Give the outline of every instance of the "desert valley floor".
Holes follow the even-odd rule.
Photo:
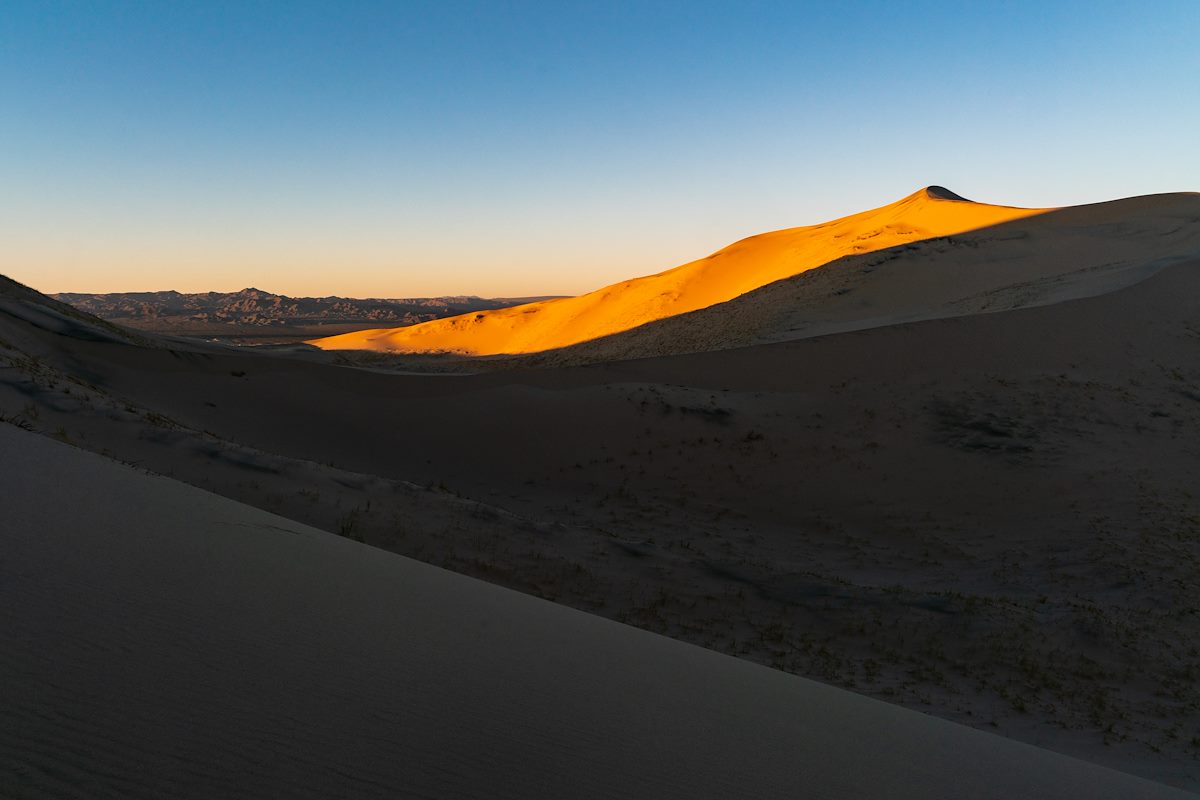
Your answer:
[[[621,764],[632,796],[793,796],[807,786],[812,796],[1151,797],[1200,788],[1200,194],[1161,195],[1035,213],[974,204],[934,188],[862,216],[750,239],[630,289],[473,314],[308,346],[237,348],[122,329],[8,281],[0,287],[0,395],[7,578],[1,766],[25,792],[125,796],[203,796],[229,788],[213,775],[223,757],[264,788],[275,756],[298,762],[294,794],[329,794],[341,771],[362,796],[615,796],[612,764]],[[160,716],[199,704],[214,710],[180,732]],[[749,263],[772,263],[747,288],[721,271]],[[318,703],[312,693],[338,681],[337,659],[347,664],[347,681]],[[536,784],[528,749],[541,747],[550,765]],[[122,783],[138,762],[150,764],[143,780]]]

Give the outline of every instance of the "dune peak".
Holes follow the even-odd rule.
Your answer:
[[[928,199],[957,201],[962,202],[973,202],[944,187],[937,185],[931,185],[926,187],[921,191]]]

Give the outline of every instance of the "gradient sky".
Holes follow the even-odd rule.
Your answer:
[[[1065,205],[1154,192],[1200,190],[1200,1],[1136,2],[615,2],[197,2],[7,2],[0,7],[0,271],[43,291],[234,290],[250,285],[287,294],[373,296],[574,294],[690,261],[749,234],[821,221],[885,204],[932,182],[978,200],[1013,205]]]

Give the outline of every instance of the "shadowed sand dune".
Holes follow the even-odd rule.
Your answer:
[[[822,224],[771,232],[741,240],[707,257],[658,274],[619,283],[585,295],[438,320],[406,328],[361,331],[309,342],[323,349],[378,350],[392,352],[451,352],[471,355],[520,354],[559,348],[625,331],[650,322],[721,303],[775,281],[802,273],[845,256],[867,253],[913,241],[945,236],[1043,213],[1043,209],[1022,209],[969,202],[942,187],[928,187],[889,205]]]
[[[0,306],[0,417],[342,535],[746,659],[1162,781],[1194,789],[1197,709],[1194,596],[1200,549],[1196,431],[1200,429],[1199,262],[1170,266],[1123,290],[1038,307],[926,321],[744,348],[605,364],[451,377],[386,374],[227,348],[140,347],[59,325],[39,312],[36,293]]]
[[[4,488],[0,537],[0,790],[6,797],[169,798],[179,797],[700,798],[756,797],[901,798],[1183,798],[1183,792],[740,661],[375,550],[1,424]]]
[[[150,345],[153,339],[120,326],[108,322],[65,303],[49,297],[0,274],[0,314],[40,330],[81,340],[119,342]],[[8,329],[15,333],[20,332],[20,327]]]

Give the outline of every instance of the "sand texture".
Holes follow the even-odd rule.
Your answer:
[[[366,547],[8,426],[0,426],[4,465],[0,648],[0,779],[5,797],[437,797],[441,798],[786,797],[1169,798],[1185,793],[630,628]]]

